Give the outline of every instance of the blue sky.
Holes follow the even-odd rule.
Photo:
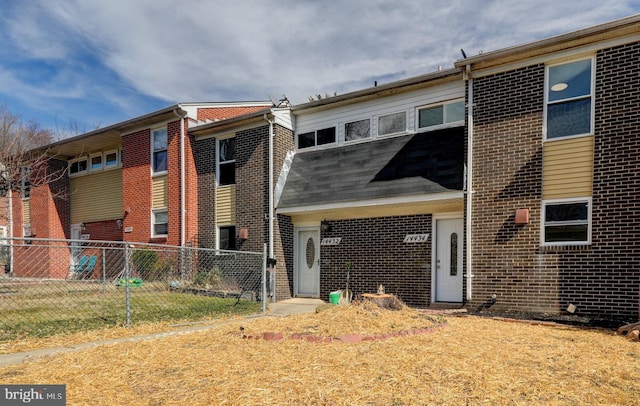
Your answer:
[[[35,120],[46,128],[79,133],[123,121],[180,102],[216,102],[278,99],[285,93],[293,104],[307,102],[310,95],[344,93],[384,83],[451,67],[463,48],[468,56],[537,40],[640,13],[640,1],[583,0],[579,1],[539,0],[448,0],[328,0],[322,1],[300,0],[185,1],[151,0],[0,0],[0,103],[25,120]]]

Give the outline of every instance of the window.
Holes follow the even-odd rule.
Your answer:
[[[30,190],[31,186],[30,182],[31,170],[29,167],[22,167],[21,170],[21,198],[26,199],[30,198]]]
[[[590,200],[571,201],[566,199],[558,201],[547,201],[543,203],[543,243],[546,245],[564,245],[587,244],[590,242],[590,221],[591,215],[590,204]]]
[[[546,139],[592,134],[593,85],[593,59],[586,59],[548,67],[547,71],[546,108],[545,112],[546,126]]]
[[[153,219],[153,236],[164,236],[168,235],[168,212],[165,208],[161,210],[157,210],[153,211],[152,215]]]
[[[370,137],[370,119],[366,119],[348,123],[345,124],[345,141],[353,141],[368,138]]]
[[[336,142],[336,131],[335,127],[327,128],[302,134],[298,134],[298,149],[308,148],[320,145],[330,144]]]
[[[465,105],[463,100],[451,103],[419,109],[418,114],[419,128],[443,127],[451,125],[460,125],[464,124]]]
[[[152,131],[153,155],[153,172],[166,172],[168,168],[167,160],[168,158],[168,154],[167,150],[168,144],[167,132],[166,128],[160,128]]]
[[[218,184],[221,186],[235,184],[235,172],[236,150],[236,138],[227,138],[218,141]]]
[[[397,133],[405,132],[407,128],[406,122],[407,122],[406,116],[406,112],[400,112],[382,116],[378,117],[378,135],[387,135]]]
[[[225,226],[223,227],[219,227],[219,240],[218,249],[227,250],[233,250],[236,248],[235,241],[236,241],[235,226]]]
[[[116,150],[114,151],[108,151],[104,153],[104,162],[105,168],[109,168],[116,167],[118,164],[118,151]]]
[[[88,166],[88,160],[85,156],[83,158],[72,161],[69,166],[69,174],[71,175],[75,175],[87,172]]]
[[[92,155],[90,158],[90,170],[95,171],[93,170],[98,170],[102,169],[103,159],[103,158],[102,154],[95,154],[97,155]]]

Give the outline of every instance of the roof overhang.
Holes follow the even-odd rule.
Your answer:
[[[352,202],[345,202],[317,205],[310,205],[294,207],[278,207],[276,213],[292,216],[316,217],[320,219],[326,218],[328,219],[357,218],[359,212],[364,217],[370,217],[372,212],[379,212],[385,216],[396,215],[404,215],[430,213],[440,210],[435,207],[445,207],[459,206],[462,211],[464,191],[456,191],[431,194],[396,197],[371,200],[364,200]]]
[[[263,110],[262,110],[231,118],[219,121],[209,123],[189,128],[189,133],[196,137],[201,137],[238,128],[265,121],[265,117],[272,120],[273,116],[272,108],[268,108]]]
[[[330,109],[346,105],[358,103],[372,99],[378,98],[411,91],[417,89],[437,84],[461,79],[461,73],[459,69],[452,68],[406,79],[372,87],[357,91],[348,93],[341,95],[329,97],[303,104],[292,106],[291,111],[295,115]]]
[[[69,159],[95,151],[102,150],[116,146],[121,144],[121,135],[140,127],[149,125],[156,123],[173,119],[178,120],[179,118],[176,114],[183,116],[187,115],[187,111],[182,109],[180,103],[172,106],[138,117],[76,136],[62,140],[34,150],[33,152],[45,152],[49,155],[62,159]]]
[[[481,70],[512,63],[522,60],[530,59],[553,53],[569,50],[578,50],[583,47],[599,43],[614,42],[627,42],[636,38],[640,38],[640,14],[635,15],[584,29],[548,38],[498,50],[458,60],[453,64],[456,68],[463,69],[468,66],[475,71]]]

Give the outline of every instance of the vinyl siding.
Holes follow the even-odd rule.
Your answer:
[[[236,186],[225,186],[216,188],[216,224],[235,224],[236,190]]]
[[[123,213],[122,174],[121,169],[102,172],[85,176],[79,176],[70,179],[71,192],[71,220],[72,224],[121,218]]]
[[[168,175],[163,175],[165,176],[154,177],[152,187],[152,208],[156,209],[159,208],[164,208],[168,207]]]
[[[30,212],[30,200],[27,199],[22,201],[23,205],[23,224],[29,224],[31,223]]]
[[[548,199],[592,196],[594,148],[594,138],[590,136],[550,142],[544,144],[543,167],[543,198]]]
[[[416,131],[416,108],[419,107],[457,99],[463,99],[465,95],[464,83],[460,80],[433,86],[427,89],[416,90],[351,105],[344,106],[328,110],[300,115],[296,117],[296,134],[300,134],[329,127],[337,127],[336,135],[339,143],[344,143],[344,124],[365,119],[371,119],[371,134],[375,135],[377,131],[377,118],[380,116],[400,112],[407,112],[407,131],[411,132]]]

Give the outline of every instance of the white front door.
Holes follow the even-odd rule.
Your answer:
[[[463,276],[462,261],[463,255],[462,251],[463,241],[463,223],[462,219],[437,219],[435,222],[436,231],[435,286],[435,302],[462,302],[463,296]]]
[[[296,230],[296,276],[295,283],[296,287],[295,292],[295,296],[306,296],[319,297],[319,256],[320,254],[319,231],[318,227],[311,229],[302,229]]]

